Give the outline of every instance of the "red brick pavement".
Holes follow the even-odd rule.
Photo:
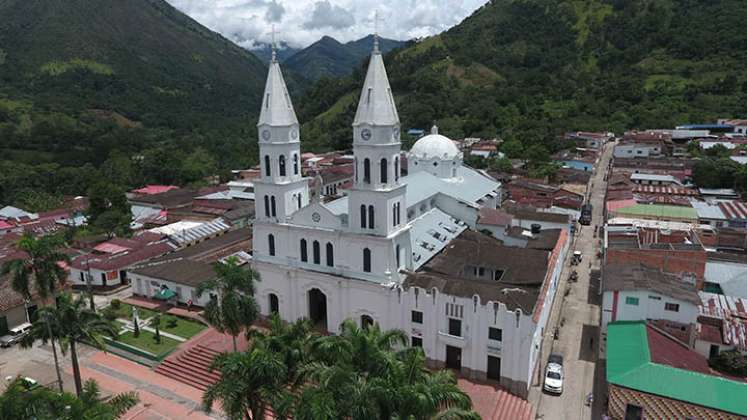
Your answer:
[[[469,395],[472,400],[474,410],[478,412],[482,419],[489,420],[529,420],[534,419],[533,409],[529,402],[521,398],[511,394],[501,388],[491,385],[474,382],[459,378],[458,383],[459,387]]]

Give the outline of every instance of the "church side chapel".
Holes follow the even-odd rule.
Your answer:
[[[283,320],[311,319],[319,328],[336,334],[342,321],[350,317],[364,326],[378,323],[384,329],[402,329],[411,336],[411,345],[422,347],[432,366],[452,368],[471,378],[496,381],[518,395],[525,396],[536,366],[544,328],[555,293],[562,259],[568,247],[567,228],[534,233],[547,247],[508,247],[494,237],[475,230],[481,209],[501,207],[501,183],[463,164],[463,156],[452,140],[438,133],[437,127],[416,142],[407,156],[409,173],[402,177],[400,121],[376,36],[352,128],[354,164],[354,182],[341,198],[322,203],[322,191],[309,194],[310,179],[303,176],[300,166],[302,133],[275,53],[270,63],[258,125],[261,178],[255,181],[254,266],[263,280],[257,283],[257,298],[264,316],[276,312]]]

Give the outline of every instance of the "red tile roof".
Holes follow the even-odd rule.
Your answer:
[[[710,375],[713,374],[705,357],[696,352],[691,350],[684,344],[666,335],[649,325],[646,326],[647,331],[649,348],[652,362],[678,368]]]
[[[168,253],[174,250],[172,246],[165,242],[144,246],[143,248],[132,251],[111,255],[99,255],[87,254],[74,259],[71,264],[72,267],[83,270],[89,268],[101,270],[119,270],[130,266]]]
[[[480,209],[478,220],[478,224],[486,225],[499,226],[509,226],[513,219],[512,215],[498,210],[486,207]]]
[[[158,194],[172,190],[178,188],[177,186],[169,185],[146,185],[145,187],[138,189],[132,190],[133,193],[140,194],[151,195]]]

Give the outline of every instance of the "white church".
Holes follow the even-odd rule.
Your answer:
[[[408,156],[409,175],[402,177],[400,123],[381,54],[376,40],[352,127],[355,170],[353,185],[343,197],[326,203],[319,200],[320,193],[310,200],[309,179],[302,176],[299,124],[277,60],[272,57],[258,123],[261,178],[255,181],[256,213],[253,236],[253,266],[261,276],[256,295],[263,314],[277,313],[288,322],[305,317],[334,334],[343,320],[351,317],[363,326],[376,322],[384,329],[402,329],[410,335],[412,346],[421,346],[432,366],[452,368],[471,378],[497,381],[519,396],[525,396],[534,374],[543,334],[568,241],[565,231],[557,230],[537,236],[536,248],[510,248],[488,235],[474,231],[481,209],[500,207],[501,183],[462,164],[462,154],[452,141],[434,131],[416,142]]]

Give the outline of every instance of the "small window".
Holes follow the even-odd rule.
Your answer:
[[[327,266],[332,267],[334,266],[334,251],[333,246],[329,241],[326,245],[326,260]]]
[[[384,184],[388,183],[388,165],[387,160],[386,158],[382,158],[380,162],[380,180],[382,184]]]
[[[265,167],[265,175],[269,177],[270,175],[271,177],[271,161],[269,155],[265,155],[264,159]]]
[[[368,208],[368,228],[370,229],[374,229],[375,224],[374,223],[374,209],[373,205],[369,205]]]
[[[301,239],[300,242],[300,251],[301,261],[304,262],[308,262],[308,260],[307,241],[305,239]]]
[[[626,304],[629,305],[638,306],[639,304],[639,298],[635,297],[626,297]]]
[[[649,299],[653,300],[657,300],[657,301],[661,300],[661,297],[652,295],[648,295]]]
[[[360,220],[361,220],[360,224],[362,229],[365,229],[367,226],[367,213],[366,206],[361,204],[360,209]]]
[[[665,303],[665,310],[675,312],[679,312],[679,304],[671,303]]]
[[[294,154],[293,156],[294,164],[294,174],[297,175],[299,174],[299,159],[298,154]]]
[[[416,323],[421,324],[423,323],[423,314],[421,311],[417,311],[413,310],[412,312],[411,310],[411,319],[412,323]]]
[[[502,341],[502,330],[498,328],[489,327],[489,339],[492,340],[498,341]]]
[[[269,196],[265,195],[264,197],[264,201],[265,215],[269,218],[271,214],[270,211],[270,207]]]
[[[371,180],[371,176],[370,159],[366,158],[364,160],[364,175],[363,179],[364,183],[369,184],[370,184]]]
[[[273,234],[270,234],[268,237],[268,243],[269,255],[271,256],[275,256],[275,239]]]
[[[449,318],[449,334],[453,336],[461,337],[461,320],[457,319]]]
[[[422,348],[422,338],[413,336],[411,338],[411,346],[413,347],[417,347]]]
[[[280,155],[279,158],[279,175],[282,176],[286,176],[286,164],[285,157],[284,155]]]
[[[277,217],[276,204],[275,196],[271,196],[271,216],[273,217]]]
[[[370,249],[366,248],[364,248],[363,253],[363,271],[366,272],[371,272],[371,253]]]
[[[313,244],[313,260],[314,264],[320,264],[320,244],[318,241],[314,241]]]

